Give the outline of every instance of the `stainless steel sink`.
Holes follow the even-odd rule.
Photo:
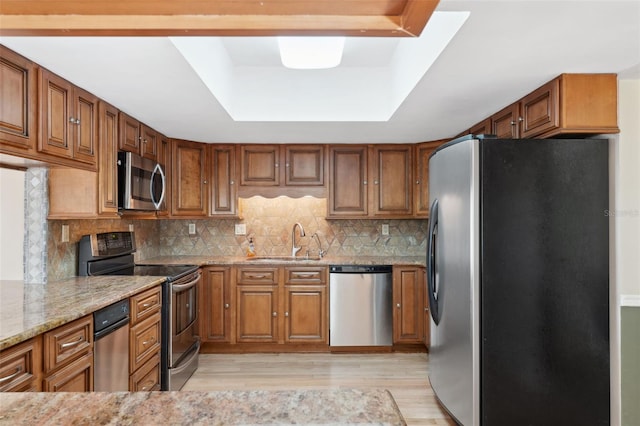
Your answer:
[[[318,261],[322,259],[318,257],[313,257],[295,256],[297,257],[289,256],[257,256],[253,257],[249,257],[244,260],[250,262],[261,262],[265,263],[272,262],[284,262],[305,261]]]

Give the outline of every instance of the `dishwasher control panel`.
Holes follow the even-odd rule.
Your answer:
[[[330,265],[329,270],[330,273],[392,273],[392,265]]]

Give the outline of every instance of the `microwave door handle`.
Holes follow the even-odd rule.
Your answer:
[[[152,201],[156,209],[159,209],[162,202],[164,200],[166,187],[165,189],[165,176],[161,166],[157,163],[152,173],[151,178],[149,183],[150,185],[150,192]],[[156,174],[160,175],[162,182],[162,190],[159,201],[154,200],[153,184]]]

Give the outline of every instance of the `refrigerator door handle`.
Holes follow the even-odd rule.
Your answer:
[[[436,264],[437,250],[438,216],[438,199],[435,199],[432,204],[430,210],[430,215],[427,250],[427,287],[431,316],[435,324],[438,325],[441,317],[438,296]]]

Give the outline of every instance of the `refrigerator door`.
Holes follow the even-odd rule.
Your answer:
[[[479,208],[479,141],[471,139],[444,146],[431,157],[429,165],[429,181],[430,203],[437,207],[430,214],[430,240],[428,258],[428,290],[436,321],[432,315],[429,363],[429,374],[430,382],[439,400],[457,421],[467,426],[479,425],[478,345],[479,341],[478,300],[479,273],[478,268],[479,261],[478,246],[479,232],[478,228]]]

